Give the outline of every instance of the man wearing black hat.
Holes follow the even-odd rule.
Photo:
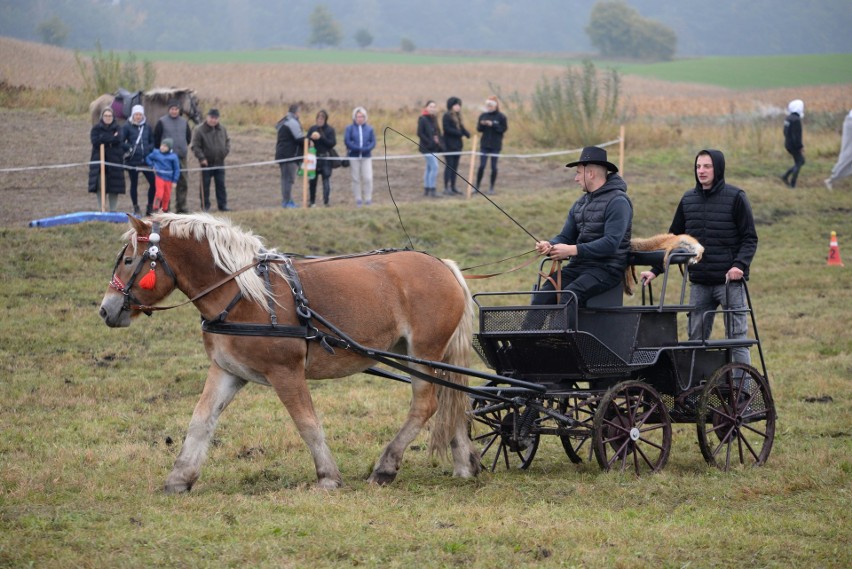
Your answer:
[[[607,160],[607,154],[604,149],[596,147],[585,147],[579,160],[569,163],[566,167],[577,167],[574,180],[581,186],[584,193],[571,207],[562,231],[551,240],[537,242],[536,251],[552,260],[571,261],[562,268],[561,275],[553,274],[533,296],[533,305],[557,304],[554,281],[559,282],[562,289],[573,292],[580,307],[584,306],[589,298],[621,285],[628,258],[633,212],[625,181],[617,174],[618,168]],[[563,303],[571,301],[574,296],[567,293],[560,298]]]
[[[225,178],[224,161],[230,150],[230,140],[226,128],[219,123],[220,115],[218,109],[213,108],[208,111],[205,122],[197,126],[193,133],[191,148],[202,168],[202,186],[203,192],[202,207],[205,212],[211,208],[210,197],[210,191],[211,179],[215,181],[215,191],[218,210],[222,212],[230,211],[227,204],[227,193],[225,185]]]
[[[171,138],[174,143],[173,152],[177,155],[180,165],[180,178],[176,185],[175,192],[175,207],[173,208],[176,213],[188,213],[187,198],[188,184],[186,170],[189,144],[191,140],[192,131],[187,120],[180,115],[180,107],[177,100],[173,99],[168,102],[168,113],[160,118],[154,130],[154,147],[158,149],[164,138]],[[149,189],[149,197],[146,211],[146,215],[150,215],[154,195]]]

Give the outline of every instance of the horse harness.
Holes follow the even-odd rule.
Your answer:
[[[147,236],[137,236],[137,241],[149,243],[147,249],[142,255],[142,259],[136,266],[127,283],[123,283],[116,273],[128,245],[124,246],[117,258],[109,286],[124,295],[122,310],[129,311],[137,308],[150,317],[155,308],[142,304],[131,291],[146,261],[150,261],[150,270],[149,275],[153,275],[159,261],[165,272],[172,280],[176,280],[175,275],[163,256],[158,245],[160,240],[159,229],[159,223],[154,222],[151,233]],[[156,283],[155,278],[145,275],[139,282],[140,288],[153,289]]]

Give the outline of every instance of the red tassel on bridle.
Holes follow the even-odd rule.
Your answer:
[[[154,268],[151,268],[149,272],[139,281],[140,288],[147,290],[151,290],[155,288],[156,284],[156,273]]]

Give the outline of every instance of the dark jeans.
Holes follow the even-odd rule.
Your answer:
[[[798,175],[801,168],[805,163],[805,159],[800,150],[794,153],[790,153],[794,160],[794,164],[784,175],[784,179],[787,180],[791,187],[795,187],[797,182]]]
[[[187,213],[188,211],[187,203],[188,187],[188,178],[186,173],[187,167],[187,157],[179,157],[180,171],[180,177],[174,188],[174,207],[170,207],[171,211],[178,213]],[[153,201],[153,195],[149,194],[151,197],[151,201]]]
[[[571,263],[561,269],[561,282],[562,290],[572,291],[577,297],[579,306],[583,307],[589,299],[615,287],[621,283],[623,275],[598,267],[573,267]],[[557,304],[557,296],[554,285],[549,281],[544,281],[539,290],[544,291],[552,291],[548,294],[543,292],[533,294],[532,305]],[[571,295],[562,295],[560,303],[567,303],[571,299]],[[555,279],[556,274],[550,276]]]
[[[318,179],[322,176],[323,196],[323,203],[327,206],[329,203],[331,185],[330,187],[331,167],[326,168],[318,167],[314,178],[309,180],[310,204],[314,204],[316,200],[316,192]]]
[[[205,212],[211,208],[210,199],[210,192],[211,178],[215,183],[215,191],[218,210],[223,210],[227,209],[227,195],[225,185],[225,170],[221,167],[217,168],[206,168],[202,169],[203,199],[202,207]],[[223,166],[221,165],[216,165],[210,164],[210,166]]]
[[[462,155],[448,155],[443,157],[445,161],[444,180],[444,187],[449,188],[456,189],[456,179],[461,156]]]
[[[487,154],[495,154],[490,156],[491,162],[490,182],[489,191],[494,189],[495,184],[498,172],[498,157],[495,152],[486,148],[482,148],[482,152],[480,160],[480,164],[477,173],[476,187],[479,189],[486,167],[489,157]]]
[[[138,178],[140,173],[143,174],[149,185],[148,193],[147,206],[149,207],[152,205],[155,191],[154,183],[155,177],[153,172],[149,170],[142,170],[143,166],[132,168],[128,168],[127,171],[130,184],[130,195],[133,206],[138,206]]]

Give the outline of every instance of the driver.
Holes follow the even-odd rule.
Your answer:
[[[571,291],[576,295],[579,306],[584,306],[589,299],[621,284],[628,260],[633,210],[627,194],[627,183],[617,174],[618,168],[607,160],[607,153],[605,149],[593,146],[584,148],[578,161],[569,163],[566,167],[577,167],[574,180],[583,189],[583,194],[571,207],[562,231],[549,241],[543,240],[536,243],[536,253],[558,261],[572,260],[561,269],[561,289]],[[541,291],[552,291],[548,294],[540,292],[533,295],[533,305],[556,304],[557,299],[553,282],[558,279],[555,273],[542,284]],[[571,299],[572,295],[564,295],[561,300],[565,304]]]

